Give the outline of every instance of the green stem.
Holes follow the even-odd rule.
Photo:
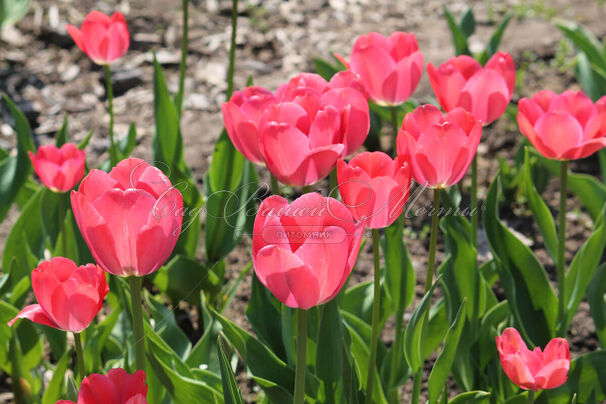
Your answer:
[[[535,392],[533,390],[529,390],[528,397],[528,403],[530,404],[534,404],[535,400],[534,401]]]
[[[236,40],[237,23],[238,5],[238,0],[232,0],[232,6],[231,15],[232,27],[230,47],[229,56],[229,63],[227,77],[227,88],[226,95],[227,100],[230,99],[233,92],[233,80],[235,68],[235,62]]]
[[[297,342],[296,365],[294,397],[294,404],[303,404],[305,396],[305,385],[306,363],[306,350],[307,328],[307,311],[302,309],[297,309]]]
[[[415,373],[413,381],[413,388],[412,393],[411,404],[419,404],[420,388],[421,390],[422,374],[423,370],[421,366],[421,368],[419,371]]]
[[[280,189],[279,184],[277,180],[274,176],[274,175],[270,173],[271,189],[272,194],[275,195],[280,195]]]
[[[329,178],[329,192],[328,196],[335,198],[335,199],[338,198],[339,193],[338,188],[337,170],[336,167],[331,171]]]
[[[188,8],[189,0],[182,0],[183,18],[183,28],[181,46],[181,56],[179,74],[179,84],[177,98],[177,109],[179,116],[181,115],[184,96],[184,84],[186,73],[187,62],[188,44]]]
[[[374,377],[376,362],[376,354],[379,337],[379,323],[381,290],[380,283],[380,237],[378,229],[372,229],[373,254],[374,258],[374,290],[373,301],[372,324],[372,328],[370,344],[370,354],[366,387],[366,403],[371,404],[373,401],[372,397]]]
[[[74,337],[75,346],[77,359],[78,377],[78,385],[84,379],[86,372],[81,337],[79,333],[73,333]]]
[[[438,229],[439,216],[438,215],[440,203],[440,188],[434,189],[433,213],[432,218],[431,231],[429,252],[426,278],[425,285],[425,293],[427,293],[431,287],[433,282],[433,278],[435,263],[435,257],[437,241]]]
[[[135,351],[136,369],[145,371],[146,360],[145,359],[145,341],[142,309],[141,288],[142,279],[133,275],[129,279],[132,307],[132,315]]]
[[[19,362],[19,351],[17,347],[17,338],[16,333],[14,333],[9,343],[9,350],[11,354],[11,376],[13,392],[14,396],[14,400],[16,404],[21,404],[25,403],[24,396],[21,383],[21,376]]]
[[[472,184],[471,185],[471,198],[472,218],[471,216],[472,224],[472,245],[477,248],[478,222],[479,222],[478,207],[477,182],[477,153],[472,160],[471,169],[472,170],[471,175]]]
[[[307,185],[302,187],[302,192],[303,194],[310,193],[312,190],[311,185]]]
[[[398,112],[397,107],[391,105],[390,110],[391,114],[392,134],[393,137],[392,148],[393,157],[395,158],[397,154],[397,146],[398,124]]]
[[[66,201],[67,194],[63,193],[58,195],[59,199],[58,203],[59,217],[59,232],[60,230],[59,236],[61,239],[61,254],[59,255],[66,257],[67,255],[67,243],[65,229],[65,219],[67,214]]]
[[[403,327],[404,309],[405,309],[404,305],[400,305],[397,310],[395,322],[395,339],[393,348],[392,361],[391,365],[390,384],[391,387],[395,386],[397,374],[395,373],[403,357],[399,355],[403,350],[403,338],[404,332]],[[390,398],[390,402],[394,403],[399,402],[399,394],[396,388],[392,393]]]
[[[560,336],[564,336],[566,333],[566,323],[565,300],[566,293],[565,286],[565,276],[566,272],[565,251],[566,229],[566,207],[567,185],[567,181],[568,161],[561,161],[560,180],[559,222],[558,233],[559,238],[558,249],[557,271],[559,310],[558,316],[560,329],[559,332]]]
[[[108,110],[110,118],[109,129],[110,147],[109,151],[110,157],[110,162],[111,166],[115,166],[118,162],[118,157],[115,143],[114,134],[114,121],[113,98],[113,88],[112,83],[110,65],[105,65],[106,90],[107,94],[108,102]]]

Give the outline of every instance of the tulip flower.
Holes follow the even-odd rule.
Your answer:
[[[63,257],[56,257],[43,262],[32,272],[32,287],[38,303],[27,306],[12,320],[7,325],[12,326],[19,318],[26,318],[36,323],[75,333],[79,333],[88,327],[97,314],[101,310],[103,301],[109,290],[103,270],[94,264],[89,264],[78,267],[73,261]]]
[[[271,196],[262,202],[254,222],[252,257],[255,271],[259,279],[274,295],[277,299],[289,307],[305,309],[328,302],[336,296],[348,277],[356,260],[362,237],[362,224],[356,224],[350,212],[343,204],[332,198],[323,197],[317,193],[309,193],[300,197],[290,204],[281,196]]]
[[[261,117],[268,107],[277,102],[277,100],[270,91],[260,87],[248,87],[240,91],[235,91],[229,101],[222,104],[222,108],[223,118],[226,130],[235,148],[247,159],[256,164],[264,164],[264,159],[259,148],[259,127]]]
[[[131,375],[121,368],[117,368],[109,370],[106,375],[96,374],[91,374],[82,381],[78,395],[78,399],[77,403],[72,401],[64,400],[59,401],[55,404],[143,404],[147,404],[147,395],[148,387],[145,383],[146,374],[140,370]]]
[[[567,339],[557,338],[551,340],[543,351],[538,347],[530,351],[516,329],[512,328],[506,328],[500,338],[496,336],[496,343],[503,369],[511,381],[523,389],[535,391],[542,389],[550,389],[558,387],[566,382],[570,364],[570,354]]]
[[[414,180],[418,183],[431,188],[444,188],[455,184],[461,180],[465,174],[473,159],[480,140],[482,129],[481,122],[475,119],[473,115],[460,108],[456,108],[446,114],[442,113],[437,107],[428,104],[418,107],[414,112],[407,114],[397,138],[398,153],[406,156],[412,167]]]
[[[397,106],[407,100],[417,87],[423,71],[423,57],[419,49],[415,34],[403,32],[395,32],[387,38],[375,31],[357,38],[350,56],[350,63],[344,62],[348,69],[360,76],[371,100],[377,104],[387,106]]]
[[[38,176],[45,186],[55,192],[67,192],[77,185],[84,175],[85,165],[85,150],[79,150],[77,146],[71,143],[65,143],[61,148],[51,145],[47,145],[39,147],[36,153],[28,152],[30,158],[35,171]]]
[[[569,90],[559,95],[549,90],[537,92],[531,99],[525,98],[521,99],[519,103],[517,119],[520,130],[540,153],[549,159],[564,160],[572,160],[585,158],[606,146],[606,96],[602,98],[594,104],[582,91],[573,91]]]
[[[119,276],[145,276],[159,269],[169,257],[178,239],[182,221],[183,202],[181,193],[171,185],[170,180],[158,169],[139,159],[132,158],[122,161],[108,173],[98,170],[92,170],[83,180],[78,190],[71,193],[71,200],[76,220],[84,239],[97,263],[109,273]]]
[[[411,170],[404,156],[399,156],[393,161],[387,154],[380,152],[365,152],[356,155],[348,164],[343,160],[339,160],[337,167],[337,175],[340,194],[344,203],[350,210],[355,220],[364,221],[367,228],[376,229],[387,227],[393,223],[401,213],[408,197],[411,185]]]
[[[450,59],[436,69],[432,64],[428,63],[427,68],[432,88],[440,104],[445,111],[450,111],[457,107],[461,107],[470,112],[484,124],[489,124],[503,114],[513,94],[516,75],[514,63],[510,55],[504,52],[496,52],[483,68],[473,57],[465,55],[458,56]]]
[[[127,51],[129,46],[129,32],[126,22],[122,13],[116,12],[110,17],[98,11],[91,11],[85,18],[80,28],[67,24],[67,30],[70,35],[78,47],[95,63],[101,65],[108,65],[124,55]]]

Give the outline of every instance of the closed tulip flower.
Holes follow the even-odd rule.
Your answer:
[[[420,80],[423,70],[423,57],[419,49],[414,33],[396,32],[387,37],[375,32],[369,34],[358,37],[351,52],[349,64],[345,63],[351,71],[360,76],[371,100],[379,105],[394,106],[405,102],[415,90]]]
[[[92,374],[86,377],[82,382],[79,390],[77,403],[72,401],[64,400],[58,401],[56,404],[147,404],[147,395],[148,387],[145,382],[146,375],[141,369],[131,375],[121,368],[117,368],[109,370],[106,375],[96,374]]]
[[[129,34],[126,22],[122,13],[118,12],[114,13],[111,17],[98,11],[91,11],[85,18],[80,28],[67,24],[67,30],[70,35],[78,47],[95,63],[101,65],[108,65],[124,55],[127,51],[129,46]]]
[[[270,91],[260,87],[248,87],[240,91],[235,91],[229,101],[222,104],[222,108],[223,118],[226,130],[232,142],[237,150],[241,153],[250,161],[257,164],[264,164],[264,159],[259,148],[259,127],[261,117],[268,107],[277,102],[276,99]]]
[[[520,130],[540,153],[547,158],[559,160],[572,160],[585,158],[606,146],[606,96],[602,98],[594,104],[582,91],[573,91],[569,90],[559,95],[549,90],[537,92],[531,99],[524,98],[519,101],[517,120]]]
[[[89,264],[78,267],[73,261],[62,257],[55,257],[48,261],[42,262],[31,274],[32,287],[38,303],[27,306],[12,320],[7,325],[12,326],[17,319],[23,318],[28,319],[36,323],[71,332],[78,333],[88,327],[102,307],[103,301],[109,290],[105,277],[105,272],[96,265]]]
[[[463,55],[450,59],[445,63],[436,68],[429,62],[427,68],[432,88],[440,104],[445,111],[450,111],[457,107],[461,107],[470,112],[484,124],[489,124],[502,115],[511,99],[514,90],[516,74],[514,64],[510,54],[503,52],[496,52],[483,68],[473,57]]]
[[[424,186],[434,188],[444,188],[455,184],[462,179],[471,163],[476,152],[480,140],[482,129],[481,122],[475,119],[473,115],[458,107],[445,114],[433,105],[423,105],[406,115],[401,129],[398,134],[397,141],[397,150],[399,155],[404,155],[411,165],[415,181]]]
[[[306,309],[328,302],[337,295],[351,272],[356,260],[362,237],[363,228],[361,224],[356,224],[349,210],[340,202],[332,198],[323,197],[317,193],[309,193],[300,197],[290,204],[281,196],[271,196],[262,202],[254,222],[253,243],[252,251],[254,269],[259,279],[274,295],[279,301],[292,308]]]
[[[340,194],[344,203],[350,210],[355,220],[365,221],[365,226],[372,229],[384,228],[392,224],[401,213],[409,194],[411,183],[411,170],[404,156],[399,156],[393,161],[387,154],[380,152],[365,152],[356,155],[348,164],[343,160],[339,160],[337,167],[337,175]]]
[[[78,190],[71,193],[71,201],[75,217],[80,230],[97,263],[108,272],[120,276],[144,276],[158,270],[169,257],[178,239],[182,223],[183,202],[181,193],[171,185],[170,180],[157,168],[140,159],[131,158],[121,161],[109,174],[99,170],[92,170],[83,180]]]
[[[77,146],[71,143],[67,143],[59,148],[53,145],[47,145],[39,147],[36,153],[28,152],[36,173],[45,186],[55,192],[66,192],[74,188],[83,177],[85,169],[85,150],[79,150]]]
[[[503,369],[512,382],[524,389],[535,391],[542,389],[550,389],[558,387],[566,382],[570,364],[570,354],[567,339],[557,338],[551,340],[543,351],[538,347],[530,351],[516,329],[512,328],[506,328],[500,338],[496,336],[496,343]]]

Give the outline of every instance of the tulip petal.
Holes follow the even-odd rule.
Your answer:
[[[544,145],[555,152],[558,157],[562,156],[571,148],[579,146],[583,138],[583,129],[577,120],[570,114],[564,111],[559,111],[555,112],[548,112],[540,117],[535,124],[535,129]]]
[[[28,319],[33,322],[44,325],[59,329],[61,328],[46,312],[39,304],[33,304],[27,306],[20,311],[15,318],[8,322],[8,326],[12,326],[18,319]]]

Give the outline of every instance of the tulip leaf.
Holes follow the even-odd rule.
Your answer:
[[[373,281],[369,280],[356,285],[346,290],[340,304],[340,308],[356,316],[371,325],[372,320],[372,311],[374,290]],[[389,299],[380,299],[380,310],[379,323],[384,324],[387,319],[393,314],[393,306]],[[381,292],[382,296],[389,296],[385,289],[385,282],[381,286]]]
[[[4,26],[12,25],[16,23],[24,17],[27,12],[30,2],[30,0],[2,0],[0,3],[0,29]]]
[[[429,377],[428,383],[429,403],[437,403],[440,395],[445,385],[453,363],[465,321],[465,310],[466,300],[464,299],[459,309],[455,318],[446,335],[444,346],[437,359],[433,367]]]
[[[129,130],[126,136],[120,139],[117,143],[121,155],[121,159],[125,159],[129,157],[133,149],[135,148],[137,135],[135,123],[134,122],[129,126]]]
[[[78,148],[81,150],[85,149],[88,144],[89,143],[93,133],[93,132],[92,128],[87,134],[83,140],[78,144]]]
[[[468,7],[466,11],[462,16],[461,21],[459,25],[462,33],[468,38],[474,34],[476,27],[476,23],[474,13],[472,8]]]
[[[189,367],[197,367],[203,364],[207,365],[208,370],[217,373],[220,371],[220,367],[218,353],[214,344],[218,337],[220,328],[220,324],[212,315],[210,311],[205,297],[203,293],[201,293],[201,306],[202,322],[204,325],[204,332],[199,341],[195,344],[185,362]]]
[[[471,54],[468,47],[467,41],[467,37],[446,6],[447,5],[442,6],[443,11],[453,38],[453,43],[455,47],[455,52],[457,56],[462,55],[469,55]]]
[[[404,335],[404,353],[409,366],[414,373],[418,372],[421,368],[425,359],[425,350],[424,346],[426,342],[428,312],[430,308],[431,297],[441,277],[438,277],[434,283],[419,303],[412,315]]]
[[[343,354],[342,349],[343,339],[342,320],[339,312],[338,303],[339,298],[335,298],[321,307],[321,317],[317,341],[316,360],[316,376],[326,385],[331,385],[331,389],[336,388],[331,384],[335,384],[342,379],[342,370]]]
[[[221,281],[215,278],[211,269],[204,266],[198,260],[179,254],[174,257],[164,266],[157,272],[154,278],[154,283],[162,293],[166,294],[174,304],[180,301],[185,301],[195,305],[200,305],[200,296],[199,291],[203,290],[208,293],[213,294],[217,292],[217,286]],[[222,264],[217,262],[216,267]]]
[[[324,79],[328,81],[337,73],[343,69],[340,63],[338,64],[332,64],[328,61],[320,58],[313,58],[312,60],[316,73],[323,77]]]
[[[606,246],[606,223],[605,225],[606,204],[605,203],[603,213],[598,219],[595,230],[575,255],[570,265],[565,277],[566,289],[565,287],[566,294],[565,298],[567,315],[566,322],[566,329],[567,329],[577,309],[579,304],[584,297],[587,288],[598,266],[601,263],[604,250]]]
[[[602,347],[606,347],[606,301],[604,297],[606,293],[606,263],[603,263],[596,271],[592,279],[587,288],[587,298],[590,308],[597,336]]]
[[[51,379],[46,388],[42,397],[41,404],[54,404],[60,399],[64,383],[65,375],[69,364],[69,360],[72,352],[68,351],[61,356],[61,358],[55,367],[53,371]]]
[[[458,395],[448,401],[448,404],[479,404],[484,402],[488,402],[491,393],[485,391],[481,391],[475,390],[477,391],[470,391],[458,394]]]
[[[557,261],[558,241],[555,225],[552,214],[547,205],[536,190],[532,181],[529,153],[528,148],[525,148],[524,181],[526,194],[530,208],[533,214],[533,217],[536,222],[543,237],[546,248],[554,263]]]
[[[537,397],[536,404],[568,404],[575,393],[579,402],[582,403],[594,402],[593,403],[603,402],[606,398],[606,350],[598,350],[581,355],[572,360],[566,383],[557,388],[545,390]]]
[[[579,25],[562,21],[556,23],[557,27],[573,42],[576,48],[577,48],[586,54],[591,64],[594,64],[603,69],[606,70],[606,54],[602,50],[602,46],[599,40],[591,33]]]
[[[55,137],[55,146],[59,148],[68,142],[69,135],[68,128],[68,116],[67,112],[64,116],[63,123],[60,129],[56,132]]]
[[[486,211],[484,217],[484,224],[489,247],[495,258],[502,286],[509,301],[511,310],[514,315],[519,330],[535,344],[543,346],[554,336],[557,316],[557,299],[548,279],[545,271],[530,249],[519,240],[500,220],[498,214],[498,204],[499,174],[489,188],[486,200]]]
[[[6,94],[2,93],[2,97],[15,122],[15,129],[17,136],[17,153],[14,155],[7,156],[0,160],[0,222],[5,218],[20,189],[26,181],[32,171],[32,166],[28,155],[28,151],[34,151],[35,149],[31,133],[31,129],[25,116],[10,99]]]
[[[158,297],[154,297],[148,293],[145,293],[144,297],[146,304],[149,309],[151,317],[154,319],[154,330],[172,349],[182,360],[188,356],[191,350],[191,344],[188,338],[177,324],[173,312],[160,301]]]
[[[228,360],[226,352],[230,350],[229,343],[220,333],[217,342],[217,348],[219,352],[221,375],[223,394],[225,404],[243,404],[244,402],[237,385],[231,365]]]
[[[482,64],[484,64],[497,52],[501,42],[504,32],[513,16],[514,15],[510,13],[506,15],[493,32],[486,46],[486,48],[482,55],[486,59],[479,62]]]

